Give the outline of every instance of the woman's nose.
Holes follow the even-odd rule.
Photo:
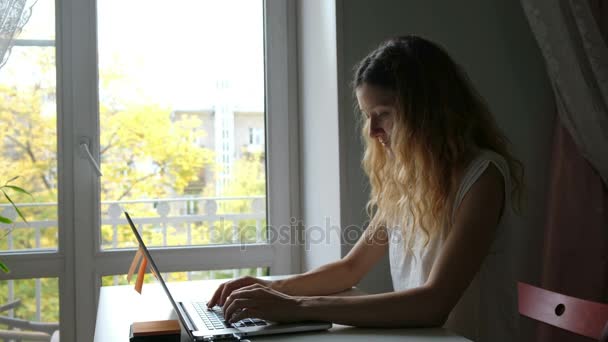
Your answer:
[[[369,134],[371,138],[375,138],[379,136],[384,133],[383,129],[379,126],[377,119],[373,118],[370,119]]]

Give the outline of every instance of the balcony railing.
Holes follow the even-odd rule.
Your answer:
[[[194,224],[209,223],[206,227],[209,235],[213,235],[218,226],[212,223],[223,222],[230,222],[233,230],[230,237],[224,236],[211,243],[241,243],[239,231],[239,222],[250,220],[255,222],[255,241],[246,242],[264,242],[264,224],[266,217],[264,196],[244,196],[242,197],[189,197],[116,201],[105,201],[101,203],[101,222],[102,232],[106,227],[111,227],[112,233],[111,243],[102,240],[102,249],[121,248],[118,231],[119,226],[128,224],[122,210],[128,210],[138,225],[151,225],[155,231],[161,231],[163,236],[162,243],[154,246],[168,246],[167,242],[168,226],[179,227],[178,232],[186,234],[184,243],[189,245],[194,242],[191,233]],[[0,204],[0,213],[16,222],[10,225],[0,223],[0,231],[7,229],[29,229],[34,231],[33,248],[14,248],[14,234],[6,236],[9,251],[26,249],[39,251],[54,247],[41,246],[41,231],[58,227],[57,218],[41,218],[35,219],[28,218],[28,224],[17,219],[17,214],[10,204]],[[49,202],[47,203],[18,203],[19,208],[29,217],[28,213],[33,211],[48,212],[57,207],[57,203]]]
[[[122,210],[128,210],[140,230],[143,226],[148,234],[143,237],[150,246],[159,246],[258,243],[266,241],[266,212],[264,196],[245,196],[243,197],[188,197],[115,201],[105,201],[101,203],[101,249],[106,250],[135,247],[135,243]],[[27,253],[33,251],[56,250],[58,226],[57,215],[57,203],[21,203],[17,204],[28,220],[27,224],[22,222],[13,208],[7,204],[0,205],[0,214],[11,219],[15,222],[9,225],[0,223],[0,237],[5,235],[7,251]],[[30,319],[41,321],[41,279],[35,279],[36,316]],[[18,232],[26,231],[34,233],[26,248],[18,243]],[[7,280],[8,302],[15,300],[15,281]],[[253,274],[264,275],[264,268],[256,268]],[[112,276],[113,284],[119,284],[119,276]],[[234,277],[240,276],[239,270],[235,269],[231,271]],[[210,271],[210,278],[215,278],[215,273],[220,271]],[[191,279],[195,272],[187,272],[187,278]],[[14,313],[11,309],[7,314],[13,318]],[[13,233],[6,235],[8,229],[13,229]],[[201,239],[201,235],[205,235],[207,239]],[[51,242],[47,241],[50,234]],[[174,237],[179,237],[177,243]]]

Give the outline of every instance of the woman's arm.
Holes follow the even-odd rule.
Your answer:
[[[492,163],[466,195],[456,212],[455,221],[441,254],[434,264],[427,283],[421,287],[401,292],[350,298],[311,298],[302,300],[303,312],[311,317],[343,324],[362,326],[437,326],[443,323],[479,269],[493,241],[504,203],[504,186],[502,174]]]
[[[496,167],[491,164],[481,177],[472,187],[457,210],[454,222],[441,254],[436,261],[426,284],[421,287],[400,292],[354,297],[293,297],[275,294],[272,289],[256,286],[243,289],[234,293],[224,307],[226,317],[233,321],[248,317],[258,317],[277,321],[322,320],[346,325],[379,327],[434,326],[442,325],[456,303],[479,269],[494,239],[496,229],[504,203],[504,185],[502,176]]]
[[[349,289],[358,283],[363,276],[371,269],[386,252],[388,247],[388,240],[386,232],[383,228],[379,228],[372,234],[370,229],[366,230],[363,235],[347,255],[343,259],[323,266],[306,273],[294,276],[286,279],[273,282],[270,287],[278,291],[289,295],[302,296],[317,296],[333,294]]]
[[[370,229],[366,230],[364,234],[359,240],[347,256],[340,260],[320,267],[304,274],[294,276],[283,280],[273,281],[268,281],[251,277],[245,277],[224,283],[220,285],[208,303],[208,308],[217,305],[223,306],[227,299],[234,291],[258,284],[289,295],[300,296],[306,296],[334,294],[349,289],[357,283],[386,252],[388,247],[388,239],[384,228],[379,228],[372,234]]]

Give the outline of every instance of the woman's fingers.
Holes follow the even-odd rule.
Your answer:
[[[220,297],[217,304],[221,306],[225,305],[226,298],[231,295],[232,292],[238,289],[246,287],[251,284],[255,284],[257,280],[256,278],[246,276],[246,277],[241,278],[225,283],[226,285],[224,287]]]
[[[252,304],[250,299],[244,299],[240,298],[238,299],[234,299],[226,306],[224,312],[224,316],[225,320],[231,322],[234,314],[248,308],[250,309]]]
[[[230,295],[233,290],[234,285],[233,282],[235,281],[233,281],[226,283],[227,284],[223,287],[222,291],[218,300],[218,304],[219,306],[223,306],[225,304],[226,298]]]
[[[244,291],[248,291],[258,289],[267,289],[266,287],[260,284],[256,283],[257,284],[254,284],[246,286],[243,287],[238,290],[239,292]]]
[[[262,280],[252,277],[248,276],[241,278],[221,284],[215,292],[211,299],[207,304],[208,308],[210,308],[216,305],[222,306],[226,305],[226,301],[229,296],[235,291],[239,290],[248,290],[256,288],[264,288],[265,286],[261,284]]]
[[[226,298],[234,291],[246,285],[243,277],[238,279],[234,280],[227,283],[224,287],[220,297],[218,301],[218,305],[223,306],[225,305]]]
[[[298,318],[298,311],[299,307],[297,301],[293,298],[259,284],[247,286],[234,291],[228,297],[224,305],[224,317],[228,322],[233,323],[243,319],[252,317],[265,319],[269,319],[275,321],[290,321]]]
[[[250,318],[259,318],[263,319],[263,317],[261,317],[261,313],[257,310],[248,308],[245,308],[235,313],[232,318],[228,321],[230,324],[235,323],[243,319]]]
[[[227,309],[235,299],[250,299],[260,297],[260,293],[261,289],[253,287],[245,287],[233,292],[227,297],[225,302],[223,306],[224,308],[224,312],[225,314]]]
[[[223,283],[217,288],[212,297],[208,302],[207,305],[208,308],[211,308],[218,304],[218,301],[222,293],[224,287],[226,283]]]
[[[252,304],[256,301],[261,299],[265,294],[265,290],[260,284],[256,284],[251,286],[246,287],[233,292],[226,300],[224,307],[224,316],[227,320],[238,310],[245,308],[251,308]]]

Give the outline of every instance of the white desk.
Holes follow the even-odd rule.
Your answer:
[[[135,321],[177,319],[169,302],[159,284],[145,284],[141,295],[134,291],[133,285],[102,287],[98,308],[94,342],[117,342],[128,341],[129,325]],[[430,329],[366,329],[335,325],[328,331],[252,337],[251,341],[278,341],[287,339],[295,341],[395,341],[459,342],[468,340],[453,334],[442,328]],[[203,300],[210,298],[213,292],[224,280],[210,280],[206,281],[197,281],[173,283],[167,284],[172,294],[179,300],[184,300],[189,298]],[[189,341],[187,333],[182,332],[182,341]]]

